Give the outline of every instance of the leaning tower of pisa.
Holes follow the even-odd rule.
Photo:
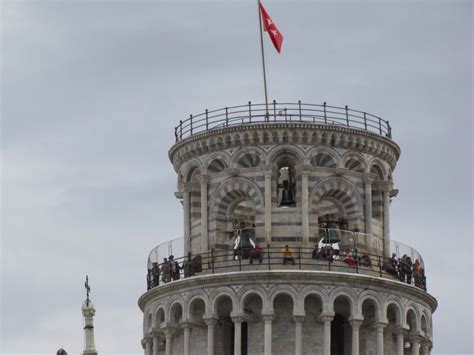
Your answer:
[[[144,315],[142,344],[146,355],[171,354],[245,355],[249,354],[353,354],[429,354],[432,347],[432,315],[438,303],[426,290],[426,267],[419,252],[403,243],[409,236],[390,235],[390,202],[397,194],[392,177],[401,150],[394,140],[389,122],[366,112],[324,104],[274,103],[267,106],[253,103],[204,112],[180,121],[174,132],[176,141],[169,151],[169,157],[178,177],[176,196],[183,206],[183,233],[180,238],[158,246],[151,251],[148,260],[147,290],[138,301]]]

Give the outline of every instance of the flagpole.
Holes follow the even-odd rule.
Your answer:
[[[263,39],[262,24],[262,18],[260,4],[260,0],[258,0],[258,10],[259,22],[261,49],[262,60],[263,76],[264,85],[265,101],[265,111],[266,109],[265,117],[265,121],[269,121],[268,97],[267,89],[266,74],[265,62],[264,47]]]

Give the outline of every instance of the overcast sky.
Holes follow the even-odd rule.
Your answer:
[[[61,345],[71,354],[82,352],[83,340],[81,305],[85,296],[83,283],[88,273],[92,287],[91,298],[97,309],[95,324],[97,350],[102,354],[141,353],[142,315],[137,305],[138,297],[144,292],[147,254],[157,244],[182,235],[182,208],[174,196],[177,179],[166,154],[174,141],[173,128],[179,120],[212,108],[263,101],[256,1],[64,1],[4,1],[2,9],[1,88],[2,142],[1,353],[54,353]],[[434,317],[434,354],[472,354],[472,300],[472,133],[472,5],[470,1],[263,1],[284,37],[282,53],[278,55],[266,37],[270,99],[345,105],[379,115],[392,123],[394,139],[403,151],[393,178],[400,195],[392,202],[391,238],[411,245],[422,253],[426,266],[429,292],[440,301]]]

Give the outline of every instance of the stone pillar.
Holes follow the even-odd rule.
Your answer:
[[[410,336],[411,346],[411,355],[419,355],[420,351],[420,338],[418,334],[414,334]]]
[[[423,341],[421,345],[421,355],[429,355],[430,351],[430,347],[429,342],[425,341]]]
[[[365,190],[364,194],[365,200],[365,211],[364,209],[365,217],[365,233],[367,234],[371,234],[372,232],[372,180],[373,179],[368,176],[364,176],[364,186]]]
[[[375,324],[376,334],[376,354],[379,355],[384,355],[384,329],[387,325],[383,323],[377,323]]]
[[[301,200],[302,222],[302,233],[303,245],[306,246],[309,244],[309,185],[308,180],[310,171],[310,167],[303,165],[297,167],[301,176]]]
[[[404,331],[402,327],[400,326],[398,326],[394,328],[394,332],[396,335],[396,355],[404,355]]]
[[[332,316],[325,315],[320,317],[321,321],[322,321],[324,326],[323,331],[323,355],[332,355],[330,354],[331,348],[331,324],[333,317],[334,316]]]
[[[384,225],[383,229],[384,245],[384,255],[387,259],[391,256],[390,251],[390,192],[392,189],[392,183],[386,181],[383,185],[383,217]]]
[[[262,167],[262,172],[263,170],[265,180],[264,181],[264,217],[265,233],[266,245],[271,244],[272,215],[272,183],[271,185],[273,171],[273,167],[268,165]]]
[[[264,355],[272,355],[272,327],[273,315],[271,314],[266,314],[268,315],[263,315],[264,325]]]
[[[165,327],[164,329],[163,327],[163,332],[165,335],[165,355],[172,355],[172,337],[175,329],[171,327]]]
[[[158,355],[159,353],[159,333],[156,331],[155,331],[151,333],[152,339],[152,355]]]
[[[93,318],[95,314],[95,309],[91,301],[88,299],[82,304],[82,312],[84,319],[84,350],[82,354],[86,355],[98,355],[97,351],[95,347],[94,331]],[[152,355],[151,352],[147,354]]]
[[[204,319],[206,326],[207,324],[207,355],[214,355],[214,336],[215,326],[217,323],[217,319],[213,318],[206,318]]]
[[[192,324],[187,322],[183,322],[182,324],[181,322],[181,326],[184,330],[183,349],[183,354],[186,355],[190,355],[190,338],[192,326]]]
[[[294,354],[297,355],[302,355],[302,324],[304,321],[304,316],[293,316],[293,320],[295,324],[295,350]]]
[[[209,248],[208,224],[208,190],[209,176],[204,174],[200,176],[201,190],[201,252],[204,253],[208,252]]]
[[[145,355],[153,355],[152,350],[153,349],[152,344],[153,346],[152,339],[150,337],[146,337],[148,338],[145,338]]]
[[[241,340],[242,342],[241,336],[242,330],[241,325],[243,321],[243,317],[237,316],[231,318],[234,324],[234,355],[241,355],[242,351],[241,346]]]
[[[351,355],[359,355],[360,348],[359,343],[359,333],[360,327],[363,321],[362,319],[350,319],[349,322],[352,328],[352,350]]]
[[[184,184],[183,192],[182,197],[183,195],[183,212],[184,234],[184,254],[186,255],[191,249],[191,240],[190,242],[191,234],[191,213],[190,198],[190,194],[191,188],[188,183]]]

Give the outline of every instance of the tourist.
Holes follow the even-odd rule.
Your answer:
[[[191,264],[192,253],[188,251],[188,255],[186,260],[184,261],[182,266],[184,277],[189,277],[193,275],[192,270],[192,262]]]
[[[250,254],[250,264],[253,264],[253,259],[257,259],[259,262],[259,264],[261,264],[263,260],[263,254],[262,250],[257,243],[254,248],[251,249]]]
[[[165,283],[170,282],[171,278],[170,272],[171,272],[170,268],[170,264],[167,258],[164,258],[161,268],[162,277],[162,281]]]
[[[316,259],[318,260],[322,258],[322,254],[320,249],[319,249],[318,245],[315,245],[315,246],[312,252],[312,259]]]
[[[407,283],[410,284],[411,284],[412,275],[413,271],[412,266],[413,268],[413,264],[410,257],[407,257],[406,260],[406,273]]]
[[[294,262],[293,253],[291,249],[290,249],[288,245],[285,245],[285,249],[283,252],[283,262],[284,266],[287,262],[292,262],[293,265],[295,265],[295,260]]]
[[[370,257],[367,253],[368,252],[364,252],[362,256],[359,259],[359,265],[369,268],[373,265],[372,264]]]
[[[350,250],[348,249],[347,249],[344,255],[343,261],[347,264],[352,268],[354,268],[356,267],[356,263],[354,259]]]
[[[405,282],[405,276],[407,273],[407,266],[406,262],[407,256],[405,253],[399,261],[399,278],[401,282]]]

